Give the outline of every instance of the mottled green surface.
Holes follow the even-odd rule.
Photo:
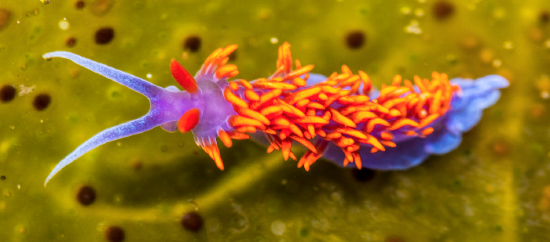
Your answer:
[[[0,84],[34,87],[33,92],[0,104],[0,175],[7,178],[0,182],[0,241],[104,241],[104,230],[113,224],[124,229],[127,241],[492,241],[550,241],[550,119],[549,108],[550,23],[541,22],[541,13],[550,9],[550,2],[543,0],[487,0],[451,1],[455,12],[446,19],[437,20],[432,13],[433,0],[366,1],[204,1],[114,0],[111,9],[100,9],[108,0],[84,0],[86,6],[80,10],[75,8],[75,1],[54,0],[46,6],[39,1],[2,0],[0,8],[10,11],[9,19],[0,29]],[[44,61],[40,55],[55,50],[68,50],[141,77],[151,74],[150,82],[163,86],[175,84],[168,70],[169,58],[176,58],[193,73],[213,49],[233,43],[240,45],[235,63],[240,67],[240,78],[250,79],[269,75],[274,70],[278,44],[290,42],[294,56],[306,64],[314,64],[316,73],[330,74],[345,63],[353,70],[366,70],[376,84],[389,83],[396,73],[410,79],[416,74],[426,77],[433,71],[446,72],[451,77],[478,77],[493,73],[504,75],[512,82],[497,105],[488,109],[479,125],[466,134],[460,147],[449,154],[430,158],[421,165],[408,171],[378,172],[371,182],[358,182],[348,170],[324,161],[317,162],[309,172],[297,168],[294,161],[284,161],[279,153],[265,154],[265,148],[251,141],[236,142],[232,149],[220,148],[226,171],[219,171],[209,157],[194,144],[191,134],[171,134],[158,129],[105,145],[89,153],[64,169],[44,188],[44,179],[57,162],[91,136],[104,129],[140,116],[148,110],[147,99],[122,86],[63,59]],[[201,214],[206,225],[196,233],[185,230],[179,222],[183,214],[195,210]],[[349,49],[343,40],[350,30],[363,30],[367,36],[367,43],[360,49]],[[89,206],[83,206],[75,199],[78,188],[85,184],[97,189],[97,200]],[[94,43],[94,32],[105,25],[115,29],[115,38],[107,46]],[[202,37],[202,46],[197,53],[184,53],[182,41],[191,34]],[[33,108],[32,99],[40,93],[49,93],[53,100],[48,108],[39,112]],[[416,20],[421,34],[406,33],[406,27]],[[283,223],[285,228],[283,235],[275,235],[272,228]],[[78,40],[74,47],[65,46],[66,39],[72,36]],[[63,31],[58,25],[65,17],[71,26]],[[143,165],[139,171],[133,168],[138,161]],[[280,43],[272,45],[271,38],[277,38]]]

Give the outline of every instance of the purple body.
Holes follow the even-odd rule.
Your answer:
[[[170,132],[176,131],[179,118],[187,111],[193,108],[198,108],[201,112],[200,121],[192,130],[196,143],[203,146],[215,143],[219,128],[229,132],[233,129],[226,122],[230,116],[236,114],[231,104],[224,99],[223,90],[227,85],[227,78],[217,78],[215,74],[215,68],[211,66],[204,66],[195,78],[199,89],[198,93],[192,95],[173,86],[162,88],[142,79],[116,69],[69,52],[59,51],[45,54],[44,58],[49,59],[55,57],[66,58],[88,69],[125,86],[147,97],[150,102],[150,111],[145,115],[139,118],[107,129],[97,134],[82,144],[57,164],[47,178],[44,185],[61,169],[86,153],[105,143],[147,131],[159,126]],[[463,90],[454,95],[451,102],[451,110],[445,115],[439,118],[431,125],[435,129],[434,133],[425,138],[406,136],[401,138],[399,133],[395,132],[397,147],[393,148],[388,147],[384,152],[370,153],[370,147],[362,147],[360,151],[363,167],[382,170],[406,169],[419,164],[431,154],[444,154],[454,149],[460,144],[463,132],[470,130],[474,125],[478,123],[484,109],[494,104],[500,96],[500,89],[508,86],[508,81],[501,76],[491,75],[474,80],[456,78],[450,81],[458,85]],[[323,157],[343,166],[344,154],[340,148],[330,143]],[[325,80],[326,76],[310,73],[308,87]],[[265,139],[258,133],[252,136],[260,140]],[[369,95],[374,99],[378,92],[374,91]],[[353,167],[356,163],[350,163],[347,167]]]

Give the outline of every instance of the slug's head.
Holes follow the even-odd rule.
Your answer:
[[[222,90],[227,84],[227,79],[238,74],[236,65],[225,65],[229,59],[228,55],[236,49],[237,45],[231,45],[225,48],[218,49],[206,59],[205,63],[195,77],[191,76],[177,61],[172,60],[170,66],[171,74],[186,91],[180,91],[175,85],[164,88],[160,87],[140,78],[114,68],[72,53],[63,51],[57,51],[44,54],[43,58],[50,59],[56,57],[68,59],[86,68],[133,90],[143,95],[149,99],[151,105],[148,113],[141,117],[104,130],[87,140],[57,164],[47,178],[44,185],[58,172],[66,166],[88,152],[108,142],[145,132],[159,126],[168,131],[175,131],[179,129],[182,132],[192,131],[195,136],[195,140],[199,146],[203,147],[221,169],[224,169],[214,140],[220,133],[225,143],[229,140],[227,131],[231,130],[227,124],[228,118],[236,113],[234,109],[224,98]]]
[[[197,100],[197,107],[187,110],[181,117],[177,123],[178,130],[183,133],[191,131],[195,138],[195,142],[207,152],[214,160],[219,168],[223,170],[223,166],[216,143],[216,137],[227,137],[232,128],[228,125],[227,121],[229,117],[236,114],[232,104],[225,99],[223,90],[228,86],[227,80],[237,75],[238,71],[236,66],[232,64],[227,64],[230,55],[237,47],[237,45],[231,45],[225,48],[220,48],[213,52],[206,60],[201,68],[193,78],[176,60],[172,59],[170,66],[171,74],[176,80],[191,96],[191,98]],[[227,138],[221,140],[230,140]],[[230,146],[227,142],[223,142]]]

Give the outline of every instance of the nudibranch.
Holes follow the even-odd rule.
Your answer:
[[[105,143],[147,131],[159,126],[168,131],[192,132],[195,142],[212,158],[219,169],[224,169],[217,143],[217,137],[227,147],[232,147],[232,139],[242,139],[255,138],[268,144],[267,153],[280,149],[284,159],[297,159],[291,148],[293,143],[298,143],[308,149],[298,162],[298,166],[308,170],[315,161],[323,157],[341,166],[387,170],[405,169],[418,165],[431,154],[444,154],[456,148],[461,141],[462,133],[471,129],[480,119],[484,109],[494,104],[500,97],[500,89],[508,86],[508,81],[499,75],[490,75],[475,80],[456,78],[449,81],[447,75],[434,72],[430,80],[414,76],[412,81],[404,80],[398,75],[394,77],[392,83],[378,90],[374,88],[368,75],[360,70],[356,75],[346,65],[342,66],[341,73],[334,73],[327,77],[319,74],[310,73],[314,65],[303,65],[297,60],[292,59],[289,43],[285,43],[279,47],[275,73],[267,78],[260,78],[249,82],[243,79],[229,80],[238,74],[237,66],[227,63],[230,55],[238,46],[233,45],[215,50],[208,58],[194,77],[175,60],[171,59],[170,68],[171,74],[184,90],[180,90],[174,86],[163,88],[135,76],[71,53],[62,51],[47,53],[42,57],[49,59],[56,57],[66,58],[88,69],[146,96],[150,102],[150,111],[144,116],[102,131],[83,143],[57,164],[45,181],[45,185],[61,169],[86,153]]]

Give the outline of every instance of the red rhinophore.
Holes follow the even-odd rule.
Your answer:
[[[191,76],[189,72],[174,59],[172,59],[170,65],[170,69],[171,73],[174,78],[183,88],[183,89],[192,94],[197,92],[199,90],[198,89],[196,81],[193,76]]]
[[[183,133],[190,131],[198,124],[200,115],[200,110],[196,108],[193,108],[184,113],[181,117],[178,122],[178,130]]]

